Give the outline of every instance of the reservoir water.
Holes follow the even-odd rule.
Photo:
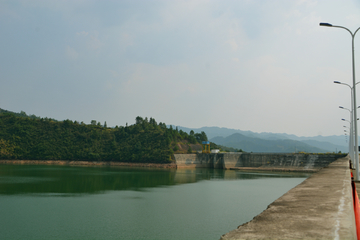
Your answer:
[[[230,170],[208,169],[152,169],[104,167],[85,167],[42,165],[0,165],[0,239],[143,239],[216,239],[262,212],[272,202],[307,178],[310,174],[280,173],[253,173]]]

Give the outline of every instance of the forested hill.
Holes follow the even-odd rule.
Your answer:
[[[193,131],[189,134],[181,130],[166,127],[165,123],[157,123],[154,118],[146,119],[148,118],[137,117],[134,125],[111,128],[102,126],[94,121],[89,125],[82,123],[74,122],[70,120],[56,121],[52,119],[27,116],[24,112],[21,116],[4,110],[0,114],[0,159],[48,160],[76,160],[99,161],[137,162],[146,163],[167,163],[172,161],[171,157],[177,148],[179,141],[184,145],[198,144],[202,141],[206,141],[207,137],[205,133],[194,133]],[[187,149],[191,152],[191,146]]]

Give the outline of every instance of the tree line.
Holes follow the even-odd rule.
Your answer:
[[[53,119],[34,117],[28,117],[23,112],[20,116],[8,111],[2,111],[0,114],[0,159],[41,160],[71,160],[104,161],[132,162],[143,163],[168,163],[172,161],[173,149],[177,142],[181,141],[196,144],[208,140],[204,132],[198,133],[190,132],[189,134],[181,130],[175,129],[171,126],[168,128],[164,122],[157,123],[154,118],[143,118],[139,116],[135,118],[135,124],[128,126],[117,126],[113,128],[106,127],[106,123],[102,125],[93,120],[91,124],[86,124],[71,120],[57,121]]]

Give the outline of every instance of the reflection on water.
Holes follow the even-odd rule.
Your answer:
[[[102,193],[106,191],[131,190],[138,191],[143,191],[148,188],[176,185],[181,184],[192,183],[204,180],[240,180],[267,178],[309,177],[309,174],[297,173],[253,173],[230,170],[214,169],[152,169],[138,168],[94,167],[57,166],[51,165],[47,166],[35,165],[0,165],[0,194],[4,195],[23,194],[32,194],[46,196],[71,196],[79,194],[91,194]]]
[[[27,239],[31,240],[68,239],[96,240],[101,239],[169,239],[174,240],[193,239],[200,240],[219,239],[221,235],[234,229],[239,225],[248,221],[265,209],[267,205],[304,180],[308,174],[272,173],[255,173],[214,169],[153,169],[92,167],[21,165],[0,165],[0,239]]]

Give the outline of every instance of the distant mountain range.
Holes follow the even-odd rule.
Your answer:
[[[209,141],[216,143],[216,144],[243,150],[247,152],[314,152],[318,153],[333,152],[348,152],[348,145],[345,140],[344,136],[327,136],[305,137],[300,137],[293,135],[282,133],[269,133],[265,132],[261,133],[257,133],[249,131],[245,131],[234,129],[215,127],[189,128],[177,126],[178,129],[189,133],[192,130],[196,132],[204,131],[208,137]]]

